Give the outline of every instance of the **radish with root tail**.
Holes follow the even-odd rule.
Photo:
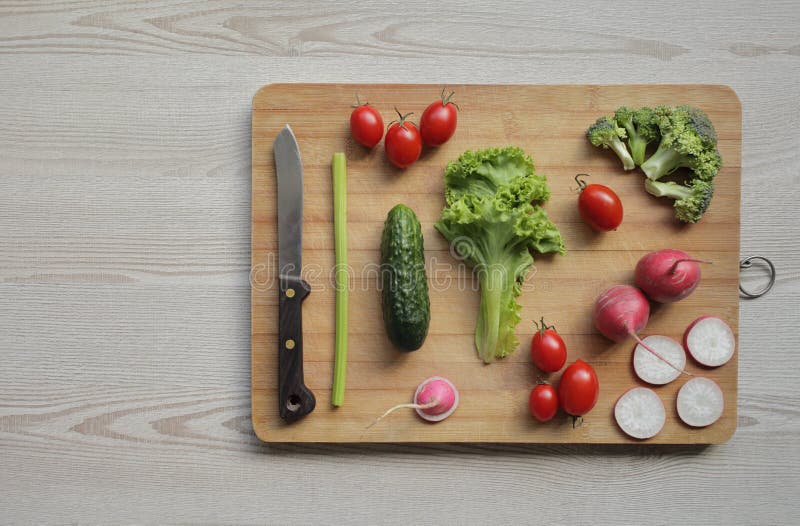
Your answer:
[[[661,303],[668,303],[678,301],[690,295],[699,284],[701,276],[700,263],[711,263],[703,260],[694,259],[685,252],[674,249],[665,249],[649,253],[642,257],[636,265],[634,277],[636,285],[652,300]]]
[[[724,398],[722,390],[716,382],[708,378],[702,377],[696,377],[687,381],[680,389],[677,396],[677,410],[679,418],[686,424],[693,427],[703,427],[711,425],[721,417],[724,409]]]
[[[664,385],[671,382],[680,376],[680,372],[686,365],[686,354],[681,344],[670,337],[659,335],[652,335],[642,338],[642,342],[657,352],[663,359],[658,358],[638,343],[633,354],[633,364],[636,375],[645,382],[654,385]]]
[[[653,437],[661,431],[666,421],[666,411],[663,403],[656,393],[651,389],[643,387],[634,387],[625,392],[618,400],[615,405],[614,412],[615,420],[623,432],[636,439],[647,439]]]
[[[649,320],[650,306],[644,294],[638,289],[629,285],[616,285],[601,293],[594,304],[594,319],[595,325],[599,332],[612,341],[621,342],[630,337],[645,349],[680,373],[692,376],[677,365],[672,363],[640,338],[637,333],[644,329]]]
[[[718,367],[728,362],[733,356],[736,344],[734,333],[728,324],[720,318],[713,316],[701,316],[688,327],[684,334],[684,346],[689,353],[699,364],[709,367]]]
[[[424,380],[418,387],[414,395],[412,403],[399,404],[391,408],[369,425],[368,428],[373,426],[396,410],[406,408],[415,409],[418,415],[425,420],[431,422],[438,422],[450,416],[457,408],[459,401],[459,394],[453,383],[442,377],[435,376]]]

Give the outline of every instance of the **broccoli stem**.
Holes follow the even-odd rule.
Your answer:
[[[623,167],[625,171],[631,170],[635,168],[635,164],[633,159],[629,153],[624,143],[616,138],[610,145],[610,147],[616,154],[623,163]]]
[[[669,174],[682,166],[685,158],[679,153],[670,147],[664,148],[660,147],[651,157],[641,164],[641,168],[646,175],[651,180],[657,180],[665,175]]]
[[[635,164],[641,166],[645,159],[645,155],[648,142],[646,141],[636,134],[629,134],[629,138],[628,143],[631,150],[631,156]]]
[[[645,188],[648,193],[658,197],[669,197],[675,199],[683,199],[691,195],[691,191],[688,187],[672,182],[658,182],[647,179],[645,182]]]

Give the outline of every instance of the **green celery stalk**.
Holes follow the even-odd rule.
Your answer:
[[[335,353],[331,404],[337,407],[343,405],[345,387],[347,354],[348,318],[348,301],[349,275],[347,269],[347,232],[346,209],[346,158],[344,153],[335,153],[332,162],[334,213],[335,259],[335,279],[336,289],[335,312]]]

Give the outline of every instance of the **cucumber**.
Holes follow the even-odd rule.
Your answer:
[[[381,285],[383,318],[387,334],[392,343],[402,350],[413,351],[421,347],[427,335],[430,319],[430,304],[423,248],[423,238],[420,224],[414,212],[409,207],[399,204],[390,210],[384,225],[381,243]]]

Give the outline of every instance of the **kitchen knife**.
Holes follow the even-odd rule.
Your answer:
[[[302,303],[310,292],[310,285],[301,278],[302,260],[303,178],[302,164],[298,144],[288,123],[274,140],[274,154],[277,177],[278,201],[279,287],[278,396],[280,417],[287,422],[292,422],[312,412],[316,404],[315,395],[304,385],[303,364],[302,315]]]

